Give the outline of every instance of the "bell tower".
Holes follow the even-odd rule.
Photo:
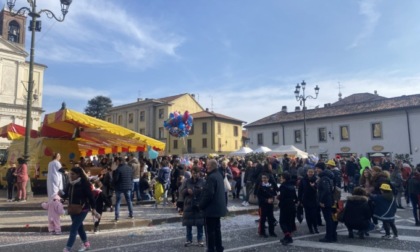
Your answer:
[[[5,39],[14,43],[15,43],[19,44],[23,49],[25,46],[25,34],[26,16],[24,15],[20,15],[12,16],[10,11],[5,7],[1,10],[0,15],[0,35]]]

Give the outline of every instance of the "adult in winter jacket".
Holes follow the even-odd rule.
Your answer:
[[[186,241],[185,246],[191,245],[193,241],[192,231],[192,227],[195,226],[197,227],[197,241],[199,246],[204,246],[203,237],[204,213],[202,209],[198,208],[198,205],[201,199],[201,194],[205,183],[204,179],[199,176],[201,172],[199,167],[194,167],[191,172],[192,177],[186,180],[181,193],[184,199],[183,210],[183,217],[182,222],[183,226],[186,226]]]
[[[408,192],[413,209],[413,215],[415,220],[415,224],[416,226],[420,226],[419,215],[418,211],[420,202],[420,164],[418,164],[416,168],[410,177],[408,181]]]
[[[401,199],[404,192],[404,183],[401,173],[402,164],[401,163],[394,167],[394,168],[391,174],[390,179],[391,185],[393,186],[394,192],[396,196],[397,208],[404,209],[404,208],[402,205],[402,199]]]
[[[364,239],[364,236],[367,232],[369,228],[370,222],[372,215],[372,209],[369,203],[366,191],[361,187],[356,187],[354,190],[352,195],[347,197],[347,199],[343,215],[343,219],[346,226],[348,230],[348,234],[349,238],[354,238],[353,230],[359,230],[358,235],[359,233],[359,238]]]
[[[284,238],[281,241],[283,245],[286,245],[293,242],[292,236],[292,232],[296,230],[295,220],[296,214],[296,208],[297,198],[294,180],[293,182],[291,176],[288,172],[284,172],[281,176],[281,185],[279,189],[280,193],[278,197],[279,201],[280,216],[279,220],[280,226],[284,234]]]
[[[308,228],[311,234],[315,233],[319,233],[317,225],[317,213],[318,209],[317,192],[316,178],[314,169],[309,168],[305,177],[302,178],[299,184],[298,193],[298,202],[303,206],[305,213],[305,217]]]
[[[142,200],[139,187],[141,174],[140,163],[133,153],[132,152],[129,156],[129,158],[128,165],[132,168],[133,178],[133,187],[132,185],[133,191],[131,197],[133,203],[134,199],[134,195],[136,195],[136,199],[138,203],[139,202]]]
[[[63,197],[68,199],[70,204],[82,205],[82,211],[77,214],[72,214],[70,215],[72,222],[70,229],[70,233],[67,242],[66,246],[63,251],[65,252],[69,252],[74,244],[78,233],[82,242],[82,248],[78,251],[85,251],[90,249],[90,244],[87,238],[86,233],[84,229],[83,222],[90,210],[95,217],[97,214],[95,208],[96,207],[94,198],[92,192],[92,188],[90,183],[85,173],[81,167],[73,167],[70,172],[70,183]]]
[[[334,203],[333,194],[333,187],[334,175],[331,170],[326,169],[324,163],[320,162],[315,165],[317,174],[319,178],[317,182],[318,194],[318,202],[325,220],[326,226],[326,232],[325,237],[319,240],[321,242],[336,242],[337,238],[336,237],[336,229],[332,217],[332,208]]]
[[[231,170],[229,166],[228,165],[228,160],[223,160],[220,167],[219,166],[218,170],[222,176],[223,180],[226,176],[229,181],[231,181],[233,179],[233,175]],[[226,205],[228,205],[228,190],[229,189],[225,188],[225,197]]]
[[[129,212],[129,218],[133,218],[133,208],[131,199],[132,187],[133,175],[131,167],[127,165],[122,157],[118,157],[116,160],[117,169],[113,173],[113,179],[115,190],[116,195],[115,214],[115,221],[118,221],[119,217],[119,213],[121,201],[121,194],[124,194],[125,199],[127,203]]]
[[[207,173],[207,177],[206,182],[204,188],[202,192],[201,199],[199,205],[199,209],[203,209],[205,216],[205,224],[207,251],[210,252],[221,252],[225,249],[222,245],[221,226],[220,222],[220,218],[226,216],[227,210],[224,192],[225,192],[223,178],[221,174],[218,170],[218,165],[216,160],[211,159],[206,163]]]

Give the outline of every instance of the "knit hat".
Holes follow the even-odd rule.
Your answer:
[[[325,170],[326,166],[325,167],[325,163],[321,162],[317,162],[319,163],[315,164],[315,168],[318,168],[322,170]]]
[[[380,189],[384,191],[391,191],[392,190],[389,184],[383,183],[382,185],[381,183]]]

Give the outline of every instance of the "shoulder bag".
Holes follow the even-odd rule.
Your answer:
[[[81,213],[83,208],[83,205],[79,204],[72,204],[73,194],[74,189],[74,185],[72,185],[71,192],[71,194],[69,198],[69,204],[67,210],[68,214],[71,215],[76,215]]]

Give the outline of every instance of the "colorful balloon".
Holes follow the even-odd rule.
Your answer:
[[[189,113],[188,111],[185,111],[183,115],[179,112],[175,111],[175,112],[169,114],[169,118],[163,122],[163,125],[165,129],[167,129],[170,135],[176,137],[183,137],[188,136],[193,124],[193,118]]]

